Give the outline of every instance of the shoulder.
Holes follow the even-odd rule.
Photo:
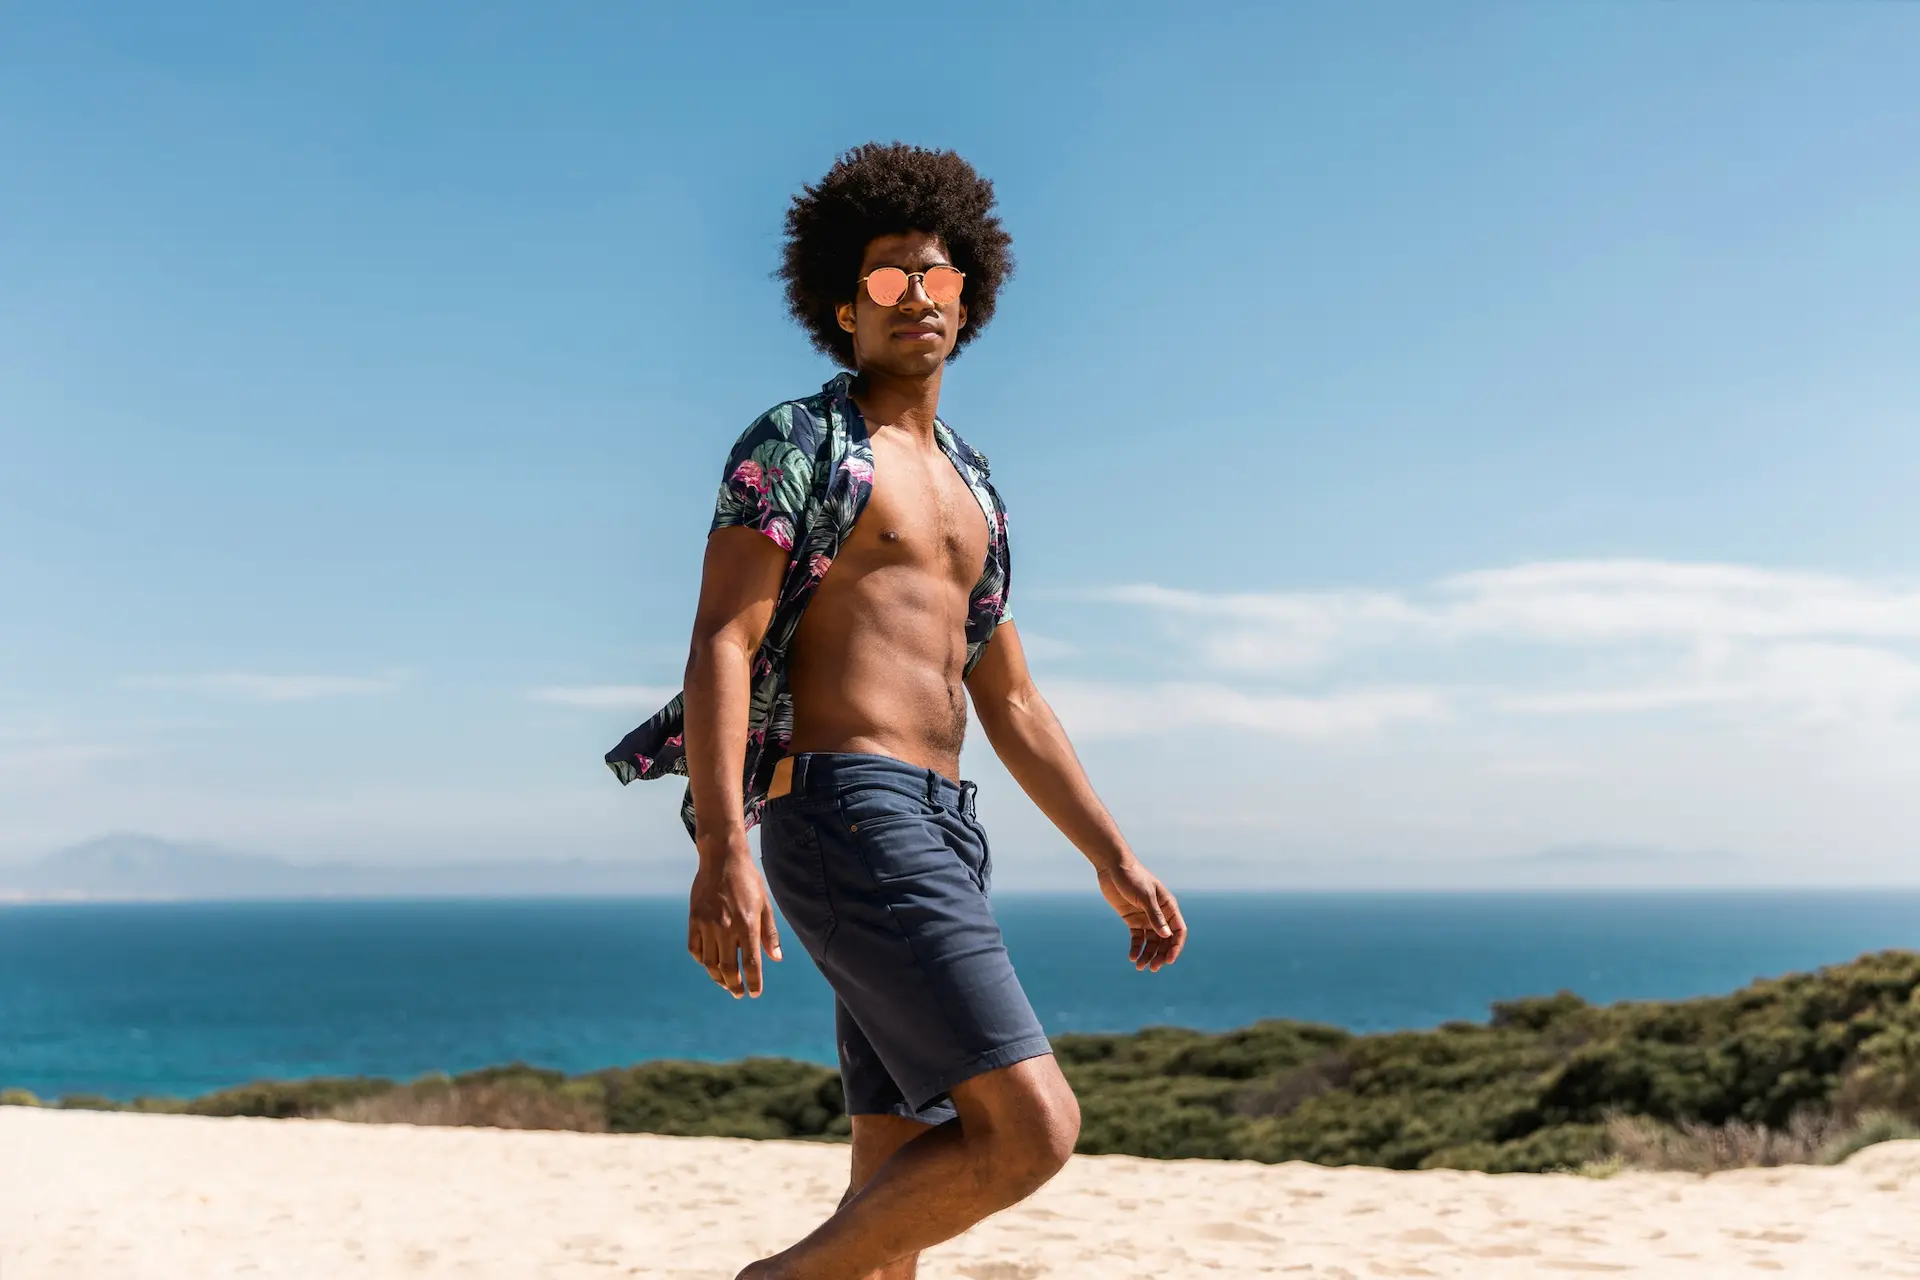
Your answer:
[[[744,446],[747,452],[760,445],[777,442],[791,445],[810,455],[824,451],[836,437],[843,438],[846,430],[844,416],[837,404],[841,394],[835,379],[813,395],[780,402],[762,413],[742,434],[736,446],[736,453]]]
[[[808,450],[819,442],[824,430],[825,417],[814,397],[782,402],[761,413],[741,434],[738,443],[753,446],[775,442],[790,444]]]

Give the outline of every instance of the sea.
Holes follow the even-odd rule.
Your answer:
[[[796,944],[771,971],[761,999],[732,1000],[686,956],[683,899],[587,899],[0,905],[0,1084],[45,1096],[190,1096],[254,1079],[367,1074],[403,1079],[518,1060],[574,1072],[661,1058],[725,1060],[760,1054],[833,1061],[831,993]],[[1048,1032],[1127,1032],[1151,1024],[1222,1030],[1269,1018],[1305,1019],[1367,1032],[1485,1019],[1493,1001],[1568,989],[1593,1002],[1722,994],[1758,978],[1839,962],[1882,948],[1920,948],[1920,892],[1194,895],[1182,900],[1193,934],[1183,959],[1156,975],[1130,968],[1124,929],[1096,897],[1006,896],[995,900],[1009,950]]]

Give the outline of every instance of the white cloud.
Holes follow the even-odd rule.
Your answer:
[[[1421,627],[1425,620],[1420,608],[1408,600],[1383,592],[1354,590],[1319,592],[1210,594],[1137,583],[1096,593],[1096,598],[1139,607],[1163,616],[1181,636],[1195,643],[1210,664],[1235,671],[1287,670],[1317,665],[1342,647],[1370,640],[1383,640]]]
[[[1898,717],[1920,702],[1920,590],[1835,576],[1730,565],[1633,560],[1546,562],[1454,575],[1412,592],[1348,591],[1206,594],[1141,584],[1100,592],[1099,599],[1152,612],[1193,664],[1243,675],[1285,676],[1357,661],[1497,663],[1485,700],[1498,709],[1535,715],[1646,713],[1703,707],[1741,707],[1822,720]],[[1510,655],[1530,652],[1531,663],[1513,663]],[[1603,667],[1598,683],[1587,670]]]
[[[1203,651],[1230,666],[1287,668],[1373,644],[1486,637],[1600,645],[1630,640],[1781,639],[1838,638],[1920,641],[1920,589],[1820,575],[1728,565],[1636,560],[1551,561],[1449,576],[1420,591],[1401,593],[1362,590],[1208,594],[1149,585],[1130,585],[1098,592],[1096,598],[1147,609],[1177,623],[1196,620],[1213,625],[1201,635]]]
[[[1445,634],[1523,636],[1566,643],[1601,643],[1635,640],[1851,638],[1891,640],[1920,640],[1920,590],[1821,575],[1729,565],[1630,560],[1539,563],[1454,576],[1437,584],[1439,600],[1426,611],[1430,623]]]
[[[184,690],[219,695],[235,696],[261,702],[297,702],[348,696],[364,696],[390,692],[400,687],[404,681],[397,674],[374,677],[306,674],[271,674],[251,672],[217,672],[186,676],[138,677],[126,682],[137,687]]]
[[[1436,691],[1413,688],[1379,688],[1319,695],[1250,692],[1217,683],[1175,682],[1141,685],[1079,681],[1049,681],[1045,694],[1073,738],[1087,740],[1200,728],[1233,729],[1286,738],[1317,740],[1365,735],[1399,722],[1439,719],[1446,714],[1446,700]]]
[[[1821,643],[1748,644],[1700,646],[1682,665],[1686,669],[1676,678],[1657,683],[1590,690],[1514,696],[1503,701],[1507,709],[1534,714],[1632,713],[1718,705],[1769,708],[1813,720],[1856,721],[1895,718],[1920,699],[1920,663],[1898,652],[1874,646]]]
[[[544,686],[527,690],[525,695],[528,700],[547,704],[590,709],[623,709],[650,713],[662,707],[675,696],[679,690],[665,686],[604,684],[606,685]]]

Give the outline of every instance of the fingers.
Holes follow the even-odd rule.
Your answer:
[[[1176,960],[1184,949],[1188,934],[1188,928],[1177,902],[1173,895],[1162,886],[1160,891],[1164,898],[1164,912],[1171,929],[1166,956],[1164,963],[1171,963]]]
[[[1144,939],[1140,955],[1135,965],[1136,969],[1145,971],[1156,972],[1165,961],[1167,941],[1154,930],[1149,929]]]
[[[1137,895],[1127,894],[1133,900],[1122,913],[1129,928],[1129,959],[1137,971],[1156,971],[1178,958],[1185,945],[1188,929],[1176,899],[1157,879],[1147,875]]]
[[[1144,935],[1140,952],[1134,966],[1137,970],[1157,972],[1165,960],[1167,944],[1167,939],[1163,938],[1154,930],[1147,930]]]
[[[761,941],[767,954],[777,963],[783,959],[778,931],[773,910],[770,906],[763,908],[761,920]]]
[[[1185,944],[1187,933],[1186,923],[1172,894],[1156,881],[1154,887],[1154,902],[1167,926],[1167,933],[1162,935],[1157,932],[1147,939],[1142,960],[1136,967],[1144,967],[1154,972],[1177,959]]]
[[[764,974],[761,949],[776,962],[783,958],[772,906],[763,904],[757,920],[752,927],[747,938],[740,943],[740,951],[745,960],[743,988],[735,988],[736,996],[743,989],[746,995],[756,998],[763,992]]]
[[[780,942],[771,904],[762,893],[740,892],[740,886],[718,892],[697,882],[689,915],[688,954],[707,971],[710,978],[737,998],[760,995],[764,987],[763,950],[775,960],[781,959]]]
[[[740,924],[708,925],[701,960],[710,977],[736,998],[760,993],[760,960],[757,936],[741,936],[746,932]]]
[[[723,963],[724,946],[722,929],[709,923],[690,922],[688,950],[691,957],[706,970],[709,977],[718,985],[727,986],[727,966]],[[739,981],[736,972],[735,981]]]
[[[711,974],[717,974],[720,967],[720,947],[718,933],[709,926],[703,926],[700,932],[699,947],[695,955],[696,960]]]
[[[757,948],[752,946],[743,947],[737,926],[723,937],[720,944],[722,985],[736,998],[742,998],[746,992],[746,986],[743,976],[743,951],[756,951],[753,962],[757,963]]]
[[[1162,939],[1171,936],[1171,929],[1163,911],[1160,899],[1165,891],[1156,880],[1149,880],[1148,890],[1143,896],[1144,900],[1142,904],[1146,911],[1148,919],[1154,930]]]
[[[1109,895],[1129,927],[1129,959],[1137,970],[1155,971],[1173,959],[1184,944],[1185,926],[1173,897],[1160,882],[1143,868],[1136,868],[1137,876],[1117,877],[1111,882],[1114,892]]]
[[[762,993],[761,933],[757,930],[739,949],[743,960],[740,987],[734,989],[737,998],[741,993],[756,998]]]

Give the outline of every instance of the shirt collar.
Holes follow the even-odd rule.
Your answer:
[[[837,373],[822,386],[822,393],[841,408],[849,422],[860,422],[864,431],[864,417],[852,401],[851,389],[857,377],[854,373],[844,371]],[[988,474],[987,457],[958,439],[943,419],[936,417],[935,428],[936,438],[945,452],[962,457],[983,475]]]

